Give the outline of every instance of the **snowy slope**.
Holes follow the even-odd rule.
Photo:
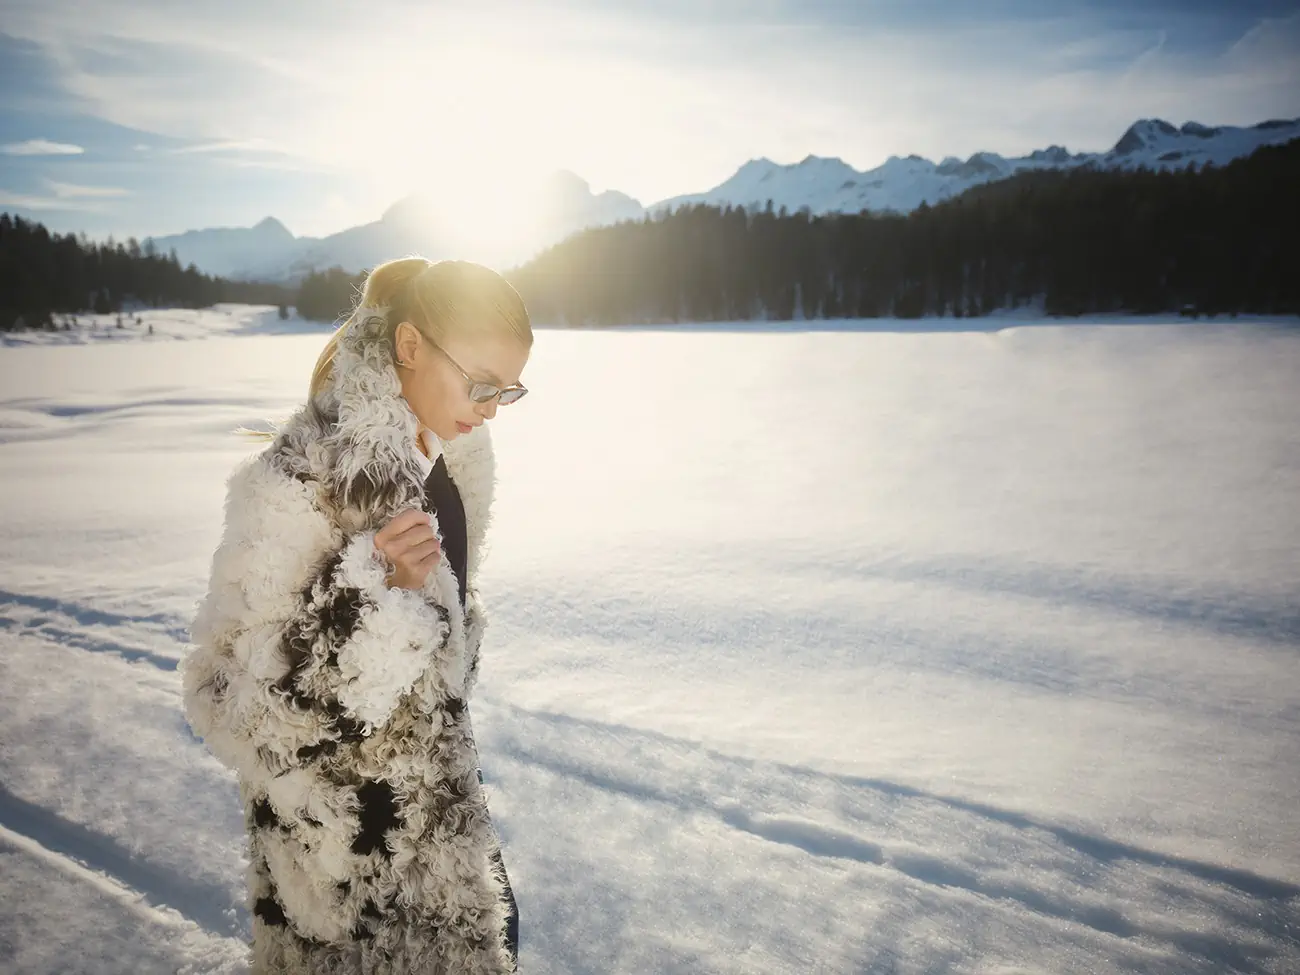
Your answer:
[[[53,331],[27,330],[0,332],[0,347],[50,346],[182,341],[227,336],[296,334],[327,335],[334,325],[301,319],[293,312],[287,320],[281,320],[276,307],[233,304],[218,304],[209,309],[145,309],[136,314],[82,314],[74,316],[56,315],[60,327]],[[69,327],[65,330],[61,325],[66,318]],[[123,323],[121,328],[116,327],[119,317]]]
[[[951,156],[937,164],[920,156],[892,157],[879,167],[861,173],[842,161],[811,156],[794,165],[779,165],[765,158],[746,163],[731,179],[704,193],[675,197],[652,206],[656,212],[692,203],[763,208],[770,199],[774,208],[793,212],[805,207],[815,214],[836,212],[855,213],[863,210],[909,212],[924,202],[933,204],[959,195],[972,187],[1009,177],[1025,170],[1058,169],[1090,165],[1108,169],[1148,168],[1165,171],[1210,163],[1222,165],[1262,147],[1300,138],[1300,119],[1265,122],[1249,128],[1226,126],[1211,128],[1190,121],[1180,129],[1160,120],[1141,120],[1132,125],[1110,151],[1098,153],[1071,153],[1057,145],[1014,159],[987,152],[976,153],[964,161]]]
[[[522,970],[537,975],[842,973],[1285,974],[1300,970],[1300,711],[1300,522],[1296,519],[1300,334],[1294,323],[1033,325],[1022,319],[904,334],[839,322],[823,331],[772,326],[540,332],[525,378],[535,393],[494,420],[500,491],[481,585],[493,616],[472,716],[522,918]],[[220,534],[224,476],[248,448],[228,430],[289,411],[300,399],[327,329],[276,334],[275,310],[228,307],[204,313],[145,313],[167,340],[50,335],[0,354],[0,896],[0,971],[17,975],[243,971],[241,816],[234,781],[186,730],[175,667]]]

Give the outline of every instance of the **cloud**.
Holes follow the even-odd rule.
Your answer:
[[[204,142],[172,148],[166,151],[175,154],[217,153],[232,152],[258,152],[275,151],[266,140],[258,139],[229,139]]]
[[[209,157],[220,165],[237,168],[247,168],[300,172],[323,168],[324,163],[313,164],[302,156],[293,154],[263,138],[250,138],[209,141],[177,146],[163,151],[170,155],[196,155]]]
[[[12,207],[17,209],[37,211],[69,211],[102,212],[103,208],[101,204],[73,198],[47,197],[11,192],[0,189],[0,207]]]
[[[104,213],[109,211],[111,201],[118,200],[132,195],[131,191],[123,187],[85,185],[45,179],[44,183],[50,192],[45,195],[0,190],[0,205],[34,211],[71,211],[93,213]]]
[[[54,142],[49,140],[38,138],[15,143],[11,143],[0,146],[0,153],[15,156],[45,156],[77,155],[85,153],[84,147],[71,144]]]
[[[46,184],[58,199],[102,199],[121,198],[131,195],[131,191],[120,187],[80,185],[50,180],[45,180]]]

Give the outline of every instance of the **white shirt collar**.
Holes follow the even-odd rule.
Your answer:
[[[427,478],[442,450],[441,442],[434,432],[426,427],[422,427],[420,433],[429,454],[428,458],[413,444],[411,448],[421,468],[423,477]]]

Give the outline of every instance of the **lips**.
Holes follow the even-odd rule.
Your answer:
[[[457,425],[459,433],[470,433],[474,428],[474,426],[457,421]]]

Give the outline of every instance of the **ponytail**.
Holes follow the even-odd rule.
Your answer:
[[[441,261],[434,264],[421,257],[405,257],[382,263],[370,271],[352,313],[328,338],[314,366],[309,385],[309,402],[314,401],[330,381],[340,339],[363,311],[366,315],[383,308],[387,316],[389,341],[395,326],[406,319],[435,340],[442,339],[448,330],[477,329],[494,326],[502,328],[529,349],[533,340],[529,316],[519,293],[498,273],[480,265],[462,261]],[[241,427],[234,431],[256,440],[273,441],[276,431],[257,431]]]
[[[315,365],[309,386],[309,399],[315,399],[330,378],[338,342],[360,309],[382,308],[396,309],[405,303],[404,296],[410,293],[412,282],[431,265],[426,259],[419,257],[407,257],[389,261],[375,267],[367,276],[363,291],[352,314],[329,338]]]

